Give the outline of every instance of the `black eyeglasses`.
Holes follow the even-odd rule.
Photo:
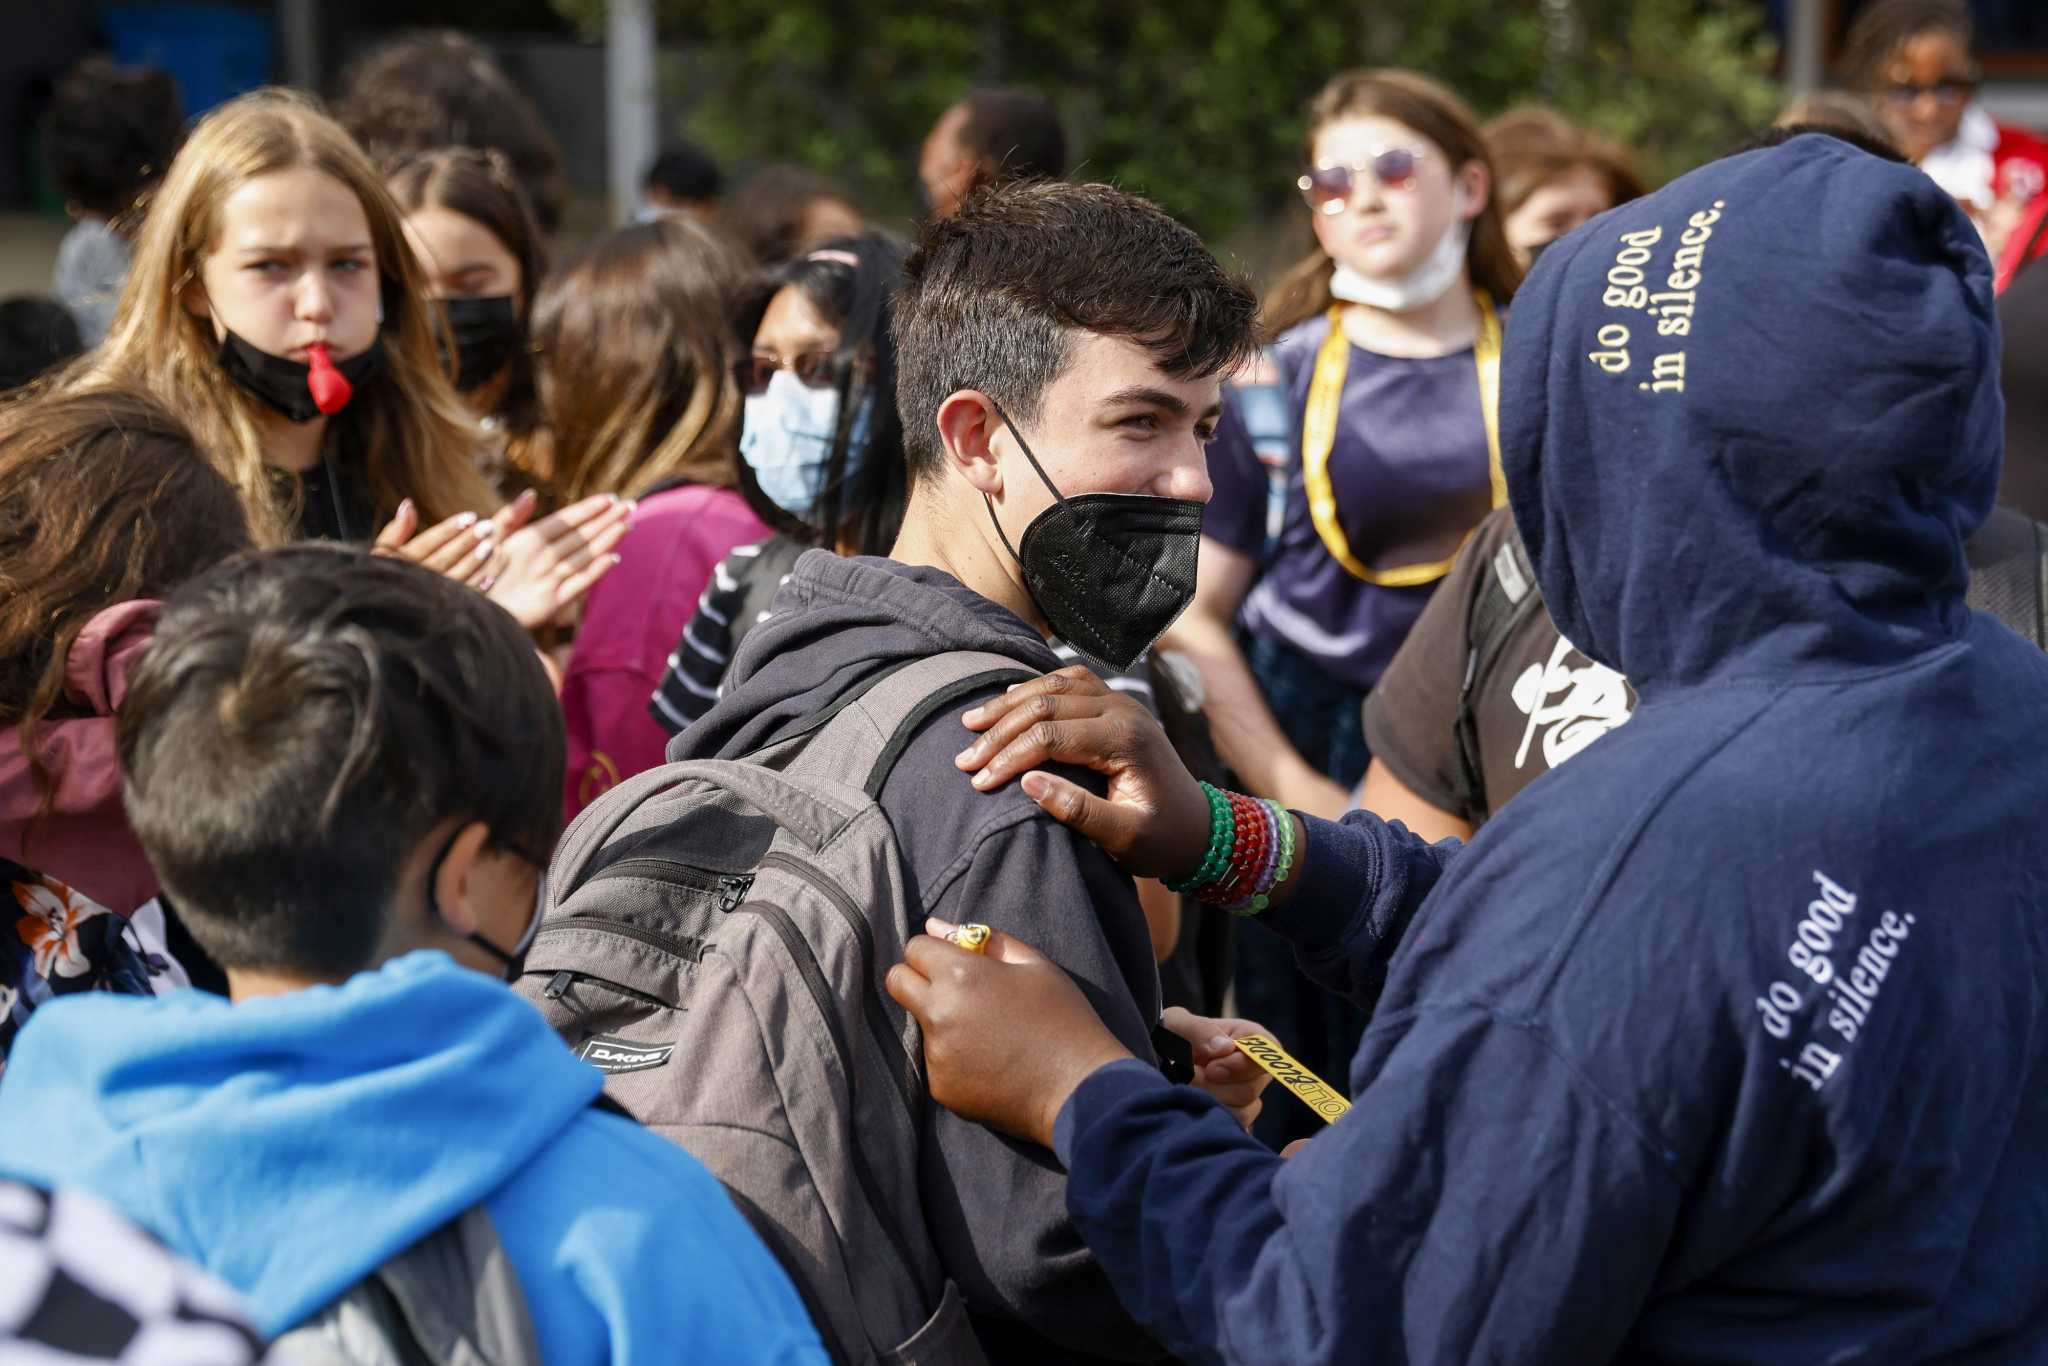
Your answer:
[[[1885,97],[1895,105],[1906,106],[1914,103],[1923,96],[1933,96],[1941,105],[1953,108],[1965,103],[1972,95],[1977,87],[1976,81],[1967,77],[1950,77],[1928,85],[1900,82],[1889,83],[1884,89]]]
[[[744,394],[754,396],[764,393],[776,371],[788,368],[804,386],[817,389],[836,388],[844,371],[844,365],[833,352],[816,351],[802,354],[787,362],[777,357],[756,354],[740,359],[734,366],[735,379]]]
[[[1363,167],[1332,165],[1312,168],[1297,179],[1297,185],[1310,208],[1318,214],[1331,215],[1340,214],[1351,201],[1358,187],[1358,175],[1369,172],[1383,188],[1402,190],[1412,189],[1423,153],[1415,149],[1396,146],[1381,149]]]

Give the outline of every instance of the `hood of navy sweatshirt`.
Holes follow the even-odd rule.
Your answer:
[[[1953,641],[1965,627],[1963,541],[1988,515],[1998,483],[2003,425],[1991,267],[1975,228],[1927,175],[1818,134],[1712,163],[1597,219],[1544,252],[1517,298],[1503,361],[1500,446],[1512,504],[1552,617],[1574,645],[1653,694],[1662,685],[1868,667]]]
[[[407,955],[344,983],[235,1003],[194,990],[151,999],[97,993],[59,998],[38,1010],[25,1027],[0,1082],[0,1172],[44,1184],[84,1186],[246,1294],[267,1334],[295,1324],[393,1255],[489,1195],[586,1111],[601,1087],[601,1074],[573,1057],[533,1008],[497,982],[432,951]]]

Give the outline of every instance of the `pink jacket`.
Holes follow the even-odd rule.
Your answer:
[[[736,492],[687,484],[641,499],[634,513],[633,528],[620,546],[621,562],[590,593],[561,689],[569,742],[564,807],[569,819],[615,783],[662,763],[668,736],[650,715],[650,699],[716,565],[735,547],[764,539],[771,533]]]
[[[101,905],[127,915],[159,892],[157,879],[125,820],[113,717],[126,692],[130,672],[153,633],[162,604],[139,599],[104,609],[90,620],[66,656],[65,699],[92,712],[90,716],[47,724],[40,729],[39,755],[55,786],[49,810],[38,821],[44,798],[14,728],[0,738],[0,853],[74,888]]]

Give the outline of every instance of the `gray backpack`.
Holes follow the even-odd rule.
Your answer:
[[[274,1345],[272,1359],[308,1366],[541,1366],[541,1358],[523,1291],[486,1209],[479,1204],[393,1257],[319,1313],[281,1336]]]
[[[946,707],[1032,672],[1003,656],[959,652],[913,661],[848,694],[803,727],[743,761],[695,760],[670,763],[618,785],[580,815],[565,835],[550,868],[548,909],[518,986],[580,1055],[607,1073],[606,1093],[645,1125],[687,1149],[716,1174],[792,1277],[836,1361],[934,1366],[985,1360],[957,1290],[942,1270],[920,1209],[919,1150],[925,1094],[918,1027],[887,995],[882,982],[911,935],[913,914],[895,834],[875,798],[916,730]]]

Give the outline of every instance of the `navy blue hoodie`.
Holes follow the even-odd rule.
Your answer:
[[[1813,135],[1713,164],[1600,218],[1546,251],[1515,306],[1504,361],[1501,432],[1513,506],[1552,613],[1574,644],[1632,679],[1642,698],[1631,724],[1538,781],[1466,845],[1430,846],[1367,815],[1310,824],[1303,886],[1273,921],[1322,983],[1361,996],[1385,986],[1351,1073],[1354,1110],[1286,1162],[1248,1141],[1214,1103],[1131,1062],[1098,1071],[1063,1110],[1056,1136],[1078,1224],[1137,1317],[1190,1359],[1273,1362],[2042,1362],[2048,1355],[2048,850],[2038,830],[2048,802],[2048,657],[1964,603],[1963,538],[1985,518],[1997,483],[2001,419],[1989,266],[1970,223],[1924,175]]]

